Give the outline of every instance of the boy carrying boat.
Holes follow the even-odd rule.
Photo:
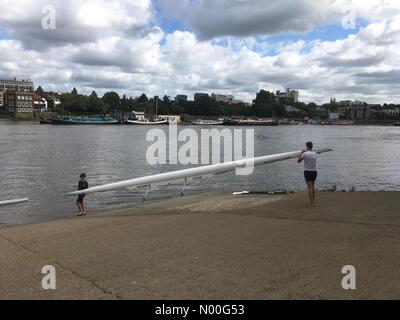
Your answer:
[[[304,175],[307,185],[308,191],[308,195],[310,202],[310,206],[315,206],[315,198],[316,194],[315,187],[315,182],[317,178],[317,154],[313,150],[313,142],[307,142],[306,146],[308,150],[303,150],[300,156],[299,155],[298,163],[304,162]]]
[[[86,216],[86,214],[87,214],[85,209],[84,202],[85,194],[80,194],[82,195],[78,195],[77,201],[76,203],[80,213],[79,212],[78,216]],[[86,174],[84,173],[83,172],[80,176],[80,180],[78,183],[78,191],[85,190],[89,188],[88,182],[86,180]]]

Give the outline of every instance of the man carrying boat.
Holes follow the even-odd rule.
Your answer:
[[[308,150],[303,150],[301,154],[298,159],[298,163],[304,162],[304,176],[307,184],[308,192],[308,196],[310,201],[310,205],[313,206],[315,205],[315,198],[316,194],[315,187],[315,182],[317,178],[317,154],[313,150],[313,142],[307,142],[306,146]]]
[[[78,216],[86,216],[86,212],[85,208],[84,203],[85,194],[81,194],[79,195],[78,196],[77,201],[76,203],[80,213],[79,212]],[[86,174],[84,173],[83,172],[80,176],[80,180],[78,183],[78,191],[85,190],[89,188],[88,182],[86,180]]]

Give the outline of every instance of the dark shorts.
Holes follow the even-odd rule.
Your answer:
[[[78,195],[77,202],[82,203],[84,202],[85,195]]]
[[[317,171],[306,171],[304,172],[305,180],[308,182],[315,182],[317,178]]]

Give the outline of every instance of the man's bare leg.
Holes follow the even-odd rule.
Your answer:
[[[313,196],[313,201],[311,202],[315,203],[316,195],[315,183],[312,184]]]
[[[314,186],[312,182],[307,182],[308,194],[308,195],[310,201],[310,205],[314,205],[315,193]]]

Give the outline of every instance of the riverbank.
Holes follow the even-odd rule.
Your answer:
[[[1,114],[0,115],[0,122],[13,122],[18,123],[16,122],[29,123],[39,123],[39,120],[35,117],[34,116],[30,117],[17,117],[13,115]]]
[[[305,203],[303,193],[287,195],[253,195],[235,196],[224,193],[209,193],[148,203],[135,208],[116,210],[92,216],[0,229],[1,262],[0,283],[0,299],[237,299],[308,299],[359,298],[363,299],[400,298],[400,214],[400,193],[380,192],[350,193],[320,193],[317,207],[309,208]],[[45,291],[41,289],[41,270],[44,265],[53,265],[57,272],[57,291]],[[346,291],[341,288],[341,268],[346,265],[353,265],[357,272],[357,290]]]

